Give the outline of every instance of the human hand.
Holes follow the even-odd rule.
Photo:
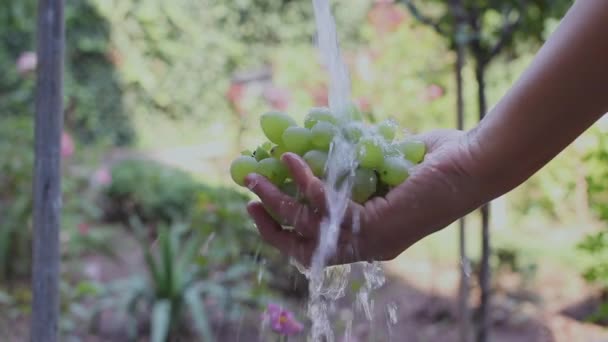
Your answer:
[[[392,190],[384,197],[374,197],[362,205],[352,202],[348,205],[342,225],[335,255],[328,261],[329,265],[352,263],[360,261],[383,261],[393,259],[413,244],[430,234],[446,226],[484,203],[488,196],[484,182],[477,175],[476,159],[471,152],[469,134],[460,131],[441,130],[416,137],[426,143],[428,151],[424,161],[413,169],[409,178],[402,184]],[[295,154],[287,153],[282,157],[307,204],[302,203],[284,193],[262,176],[253,174],[246,177],[246,184],[262,201],[248,204],[248,212],[254,220],[263,239],[287,255],[308,266],[318,244],[321,222],[327,213],[325,190],[323,182],[314,176],[305,162]],[[359,222],[357,233],[353,232],[353,222]],[[286,230],[282,226],[291,226],[294,230]],[[267,208],[275,215],[270,215]]]

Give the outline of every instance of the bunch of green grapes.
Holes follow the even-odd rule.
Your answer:
[[[247,174],[256,173],[264,176],[290,196],[297,197],[297,190],[286,167],[280,160],[283,153],[290,152],[300,155],[307,162],[315,176],[324,179],[327,168],[328,154],[334,140],[339,137],[346,139],[355,146],[358,165],[354,172],[354,180],[351,193],[352,200],[361,204],[376,196],[383,196],[392,188],[404,182],[409,176],[409,171],[413,166],[422,162],[426,153],[426,145],[421,141],[410,138],[395,140],[398,130],[398,125],[390,119],[375,125],[367,125],[359,118],[341,125],[337,118],[326,108],[313,108],[306,117],[303,126],[298,126],[294,119],[285,113],[271,112],[262,115],[260,122],[263,131],[268,140],[253,151],[244,151],[241,156],[232,162],[230,170],[233,180],[242,187]]]

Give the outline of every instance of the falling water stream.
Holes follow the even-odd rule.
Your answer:
[[[335,254],[342,222],[349,203],[350,192],[354,177],[354,171],[357,166],[355,146],[342,135],[337,135],[332,144],[328,159],[325,181],[328,208],[327,217],[321,222],[319,244],[314,254],[310,270],[299,268],[309,280],[309,289],[310,295],[307,313],[312,323],[312,329],[309,338],[313,341],[334,341],[335,337],[330,321],[330,311],[337,301],[345,295],[352,266],[348,265],[326,267],[330,258]],[[351,101],[350,80],[347,68],[341,57],[335,21],[331,11],[330,0],[312,0],[314,8],[317,33],[317,43],[321,59],[329,74],[329,106],[341,125],[347,125],[351,120]],[[377,263],[365,263],[360,265],[364,278],[363,284],[356,295],[355,307],[371,321],[373,313],[373,302],[370,297],[370,293],[384,284],[385,280],[382,270]],[[352,318],[346,323],[347,329],[344,336],[350,336],[349,327],[352,327]],[[356,219],[352,228],[356,234],[359,227]],[[357,246],[351,246],[353,253],[357,252]],[[390,308],[391,314],[395,308]]]

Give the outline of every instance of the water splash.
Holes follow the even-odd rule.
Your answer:
[[[305,269],[296,264],[298,268],[309,280],[309,288],[310,296],[307,313],[312,323],[312,329],[309,338],[313,341],[322,341],[333,342],[335,338],[331,327],[329,314],[336,301],[345,296],[351,269],[349,265],[326,267],[330,259],[335,256],[342,223],[348,206],[357,163],[355,146],[340,132],[334,139],[328,155],[325,184],[328,207],[327,217],[321,222],[319,244],[313,256],[310,270]],[[317,45],[321,55],[321,59],[328,71],[329,79],[329,106],[332,113],[337,117],[339,124],[343,127],[355,125],[363,135],[370,135],[369,129],[360,123],[352,122],[352,109],[350,79],[347,67],[342,59],[335,23],[331,10],[329,0],[312,0],[314,9],[317,32]],[[357,301],[363,309],[367,317],[371,320],[374,303],[370,300],[370,292],[384,284],[384,277],[378,263],[363,265],[365,284],[359,292]],[[355,218],[352,229],[355,233],[359,231],[359,221]],[[352,319],[348,323],[347,334],[350,334]],[[351,246],[352,252],[356,253],[356,246]]]
[[[347,67],[343,61],[340,51],[339,42],[334,18],[332,14],[329,0],[313,0],[315,18],[317,33],[317,43],[321,56],[322,61],[328,70],[330,82],[329,89],[329,105],[332,112],[340,117],[346,118],[348,110],[350,106],[351,95],[350,88],[350,79]]]

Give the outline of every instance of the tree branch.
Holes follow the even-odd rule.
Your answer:
[[[410,0],[401,0],[406,6],[410,12],[416,19],[422,23],[431,27],[438,33],[441,35],[446,35],[446,32],[440,27],[438,22],[435,21],[429,17],[421,13],[418,7]]]
[[[508,15],[510,11],[505,14],[505,21],[502,28],[500,36],[498,40],[490,50],[486,58],[488,61],[492,59],[498,55],[504,48],[511,39],[516,29],[521,22],[523,16],[521,13],[523,7],[520,0],[520,5],[518,17],[514,20],[509,22]]]

